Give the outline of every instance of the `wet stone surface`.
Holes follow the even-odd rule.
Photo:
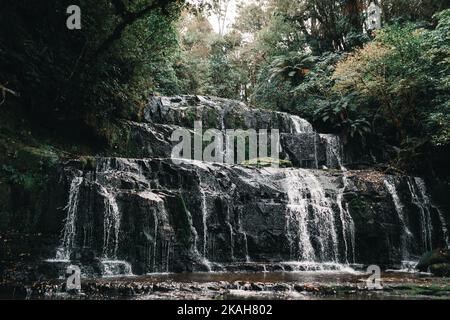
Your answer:
[[[302,300],[333,299],[450,299],[450,286],[448,278],[435,278],[423,273],[411,273],[391,272],[382,274],[382,282],[383,288],[379,290],[368,290],[366,284],[367,275],[362,273],[310,272],[272,272],[258,273],[203,273],[181,274],[161,274],[135,277],[91,279],[82,280],[82,293],[67,293],[64,289],[64,280],[36,283],[30,286],[8,285],[2,284],[0,298],[37,299],[131,299],[145,300],[166,299],[174,300],[183,299],[273,299]]]

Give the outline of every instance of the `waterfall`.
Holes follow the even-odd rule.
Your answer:
[[[347,203],[344,203],[344,192],[347,190],[348,184],[347,172],[344,167],[342,167],[343,171],[343,186],[338,192],[336,200],[338,205],[339,211],[339,215],[342,227],[342,234],[344,245],[344,258],[348,264],[349,252],[351,249],[352,257],[352,262],[355,262],[355,227],[353,219],[349,211]],[[348,238],[350,238],[350,245],[349,243]]]
[[[425,182],[422,178],[414,177],[414,184],[417,188],[415,190],[413,186],[410,187],[413,191],[418,190],[418,194],[416,193],[413,194],[413,199],[414,203],[418,205],[422,209],[420,209],[423,214],[422,219],[422,223],[426,226],[425,230],[427,234],[426,237],[428,240],[431,248],[432,229],[431,218],[431,210],[434,209],[437,211],[438,215],[441,225],[441,230],[447,247],[449,247],[449,242],[448,231],[445,219],[442,212],[433,204],[427,194],[427,191]]]
[[[238,232],[243,235],[244,244],[244,248],[245,254],[246,262],[250,262],[251,260],[249,255],[248,244],[247,234],[243,228],[241,218],[242,220],[242,210],[240,210],[238,216],[238,222],[239,230]]]
[[[75,244],[76,234],[76,224],[78,208],[79,200],[80,187],[83,182],[83,177],[75,177],[71,183],[69,194],[69,201],[64,209],[68,212],[65,220],[63,232],[62,242],[59,248],[57,249],[56,260],[70,260],[71,253]]]
[[[130,159],[122,158],[103,158],[98,160],[97,161],[96,168],[96,172],[100,174],[108,174],[114,172],[123,172],[140,180],[145,180],[144,175],[143,177],[141,167],[138,162],[134,161]]]
[[[139,196],[142,198],[156,203],[156,207],[152,208],[153,220],[153,226],[151,226],[149,224],[149,229],[153,227],[153,231],[153,235],[148,234],[147,239],[152,242],[149,243],[147,257],[146,261],[147,269],[151,269],[154,273],[158,272],[158,268],[156,259],[157,257],[158,231],[159,220],[158,213],[160,213],[162,217],[168,216],[166,209],[164,200],[161,196],[156,194],[149,191],[144,191],[139,193]],[[162,262],[160,266],[161,271],[162,269]]]
[[[212,254],[210,254],[208,246],[209,242],[208,241],[208,221],[209,213],[207,203],[207,197],[203,183],[199,174],[199,186],[201,198],[202,223],[203,225],[203,243],[202,254],[199,254],[196,243],[195,246],[196,254],[198,254],[202,263],[210,272],[213,268],[213,263],[208,259],[214,259],[214,248]],[[233,241],[233,230],[231,224],[227,222],[230,231],[231,251],[231,256],[235,255],[234,254]],[[198,235],[196,235],[195,243],[197,242]],[[214,263],[214,266],[221,266],[218,264]],[[195,165],[202,164],[200,163],[195,163]]]
[[[102,271],[102,276],[105,277],[115,277],[119,275],[124,276],[131,276],[133,275],[131,266],[128,262],[124,261],[114,260],[103,260],[101,261],[103,270]]]
[[[171,246],[171,242],[169,239],[168,241],[164,241],[162,245],[162,253],[163,253],[162,257],[161,266],[161,270],[164,272],[169,273],[170,269],[170,260]]]
[[[338,135],[316,133],[310,123],[304,119],[284,113],[239,107],[233,103],[196,101],[195,108],[181,98],[164,101],[167,116],[153,116],[155,112],[144,112],[148,125],[142,124],[151,134],[149,145],[146,140],[150,135],[131,131],[132,155],[139,157],[139,147],[151,148],[160,141],[165,149],[170,131],[182,128],[194,114],[209,123],[214,122],[226,137],[226,125],[244,126],[240,129],[279,130],[280,145],[286,150],[281,155],[294,165],[318,169],[323,166],[333,170],[278,168],[255,168],[230,164],[210,164],[201,161],[182,159],[176,163],[170,160],[170,153],[148,150],[148,159],[96,158],[96,170],[74,161],[64,165],[74,170],[64,170],[64,174],[71,174],[84,167],[84,178],[77,177],[70,181],[70,191],[65,208],[61,244],[56,255],[58,259],[84,261],[102,265],[104,276],[131,274],[131,266],[125,260],[132,262],[136,272],[167,272],[172,270],[218,270],[217,261],[233,262],[228,270],[238,270],[249,267],[242,262],[268,263],[268,270],[335,270],[355,261],[355,251],[362,263],[369,263],[376,254],[382,264],[397,263],[400,257],[406,260],[424,249],[429,250],[437,236],[443,234],[448,246],[449,242],[444,213],[431,202],[422,179],[417,178],[403,179],[391,177],[375,170],[363,170],[347,171],[342,141]],[[275,152],[274,136],[262,138],[260,134],[258,156],[269,150]],[[233,153],[224,138],[223,155],[225,159]],[[375,240],[380,240],[372,253],[356,251],[370,249]],[[80,247],[82,259],[73,259]],[[358,249],[355,245],[356,228],[358,228]],[[282,268],[270,266],[269,262],[280,264]],[[158,119],[164,124],[150,124]],[[438,230],[440,217],[442,233]],[[250,147],[245,143],[246,154]],[[395,239],[394,248],[391,239]]]
[[[227,207],[226,223],[228,227],[230,235],[230,252],[231,260],[233,260],[235,259],[234,254],[235,245],[234,240],[235,242],[234,236],[234,232],[233,227],[230,221],[231,220],[230,213],[230,207],[227,203],[226,209]]]
[[[156,210],[155,209],[153,213],[154,217],[154,226],[153,245],[153,259],[152,268],[153,272],[156,272],[156,255],[157,250],[158,228],[158,218]],[[162,205],[162,209],[165,210],[165,207],[163,202]]]
[[[119,242],[119,236],[121,221],[121,217],[120,213],[119,208],[114,195],[110,192],[103,186],[99,185],[100,187],[100,193],[104,198],[104,204],[105,208],[104,215],[104,221],[103,252],[103,257],[106,259],[117,259],[117,254]]]
[[[422,242],[424,250],[427,251],[432,250],[432,229],[431,216],[429,208],[429,203],[426,202],[427,197],[424,199],[424,190],[419,188],[416,183],[418,180],[414,178],[408,178],[408,186],[411,196],[413,204],[414,204],[418,207],[420,212],[421,233]]]
[[[348,205],[344,200],[344,194],[348,187],[348,172],[343,163],[343,146],[339,136],[331,134],[320,134],[321,139],[326,143],[326,163],[329,168],[338,167],[342,172],[343,187],[338,190],[337,198],[337,202],[339,210],[339,215],[342,227],[342,234],[344,245],[344,256],[347,263],[348,261],[350,248],[352,252],[352,261],[355,262],[355,228],[353,219],[349,212]],[[350,246],[349,244],[348,238],[350,238]]]
[[[100,193],[104,198],[105,211],[104,216],[103,256],[101,261],[102,269],[102,275],[106,277],[117,275],[132,275],[131,269],[131,265],[125,261],[116,260],[119,241],[120,219],[120,212],[116,201],[113,195],[104,187],[100,185]],[[70,262],[77,235],[76,224],[78,216],[80,187],[84,181],[84,177],[76,177],[72,180],[69,192],[69,201],[64,209],[68,211],[64,223],[63,235],[61,244],[57,249],[56,258],[46,261],[53,262],[63,261]],[[84,233],[83,245],[86,245],[86,229]]]
[[[450,248],[450,241],[448,233],[448,230],[445,218],[443,213],[440,208],[432,204],[432,208],[438,213],[439,218],[442,228],[443,235],[445,243],[447,248]]]
[[[317,136],[314,132],[313,136],[314,138],[313,142],[314,146],[314,154],[315,168],[318,169],[319,169],[318,156],[318,150],[317,146],[318,146],[317,140]]]
[[[128,262],[119,260],[117,259],[117,255],[119,244],[119,237],[121,222],[121,216],[117,202],[114,194],[101,185],[99,185],[100,189],[100,193],[104,199],[103,230],[103,247],[102,252],[103,256],[101,262],[103,269],[103,277],[109,277],[121,275],[133,275],[131,266]]]
[[[244,246],[245,252],[246,262],[251,262],[251,260],[249,254],[248,245],[248,241],[246,232],[242,231],[241,231],[244,237]]]
[[[203,233],[203,256],[206,260],[208,255],[207,248],[207,240],[208,230],[207,221],[208,215],[207,200],[205,192],[202,186],[202,183],[200,179],[199,189],[200,189],[201,198],[202,202],[201,207],[202,213]]]
[[[287,218],[290,222],[290,228],[295,227],[298,240],[298,248],[297,257],[302,261],[318,261],[322,262],[329,261],[338,261],[338,238],[335,226],[335,221],[331,203],[326,196],[324,189],[314,174],[307,170],[301,169],[286,172],[285,187],[289,202],[287,208]],[[315,249],[313,243],[317,245]]]
[[[340,167],[342,170],[342,159],[343,149],[342,145],[341,140],[338,135],[328,134],[320,134],[321,139],[325,142],[326,148],[326,164],[328,168],[333,168]]]
[[[412,234],[408,227],[406,219],[404,210],[404,206],[399,197],[395,183],[395,181],[391,181],[387,179],[383,181],[385,186],[392,198],[402,229],[402,232],[400,236],[401,244],[402,260],[409,260],[409,254],[407,245],[412,238]]]
[[[292,128],[292,132],[290,132],[294,134],[309,133],[314,133],[313,127],[312,126],[308,121],[297,116],[291,115],[289,116],[293,126]]]
[[[291,220],[297,224],[298,232],[297,231],[298,241],[299,259],[307,261],[313,261],[315,258],[314,250],[311,243],[309,231],[307,227],[307,223],[308,207],[306,201],[302,198],[299,192],[303,187],[299,178],[296,173],[291,171],[287,174],[286,185],[286,190],[289,202],[287,209],[287,215],[286,219],[288,223],[288,236],[292,247],[293,237],[290,231],[291,227],[290,224]]]
[[[220,119],[220,130],[222,133],[222,154],[221,154],[223,161],[223,163],[227,163],[228,149],[230,141],[229,142],[230,139],[227,134],[226,130],[225,121],[225,114],[226,110],[223,108],[222,110],[221,108]],[[230,155],[231,154],[235,151],[231,151]]]

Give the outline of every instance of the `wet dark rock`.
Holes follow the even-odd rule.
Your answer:
[[[264,265],[255,263],[235,263],[231,264],[227,264],[225,267],[226,270],[230,272],[240,272],[238,271],[245,272],[259,272],[264,271]]]
[[[221,285],[219,284],[214,283],[210,283],[208,284],[207,285],[207,290],[214,291],[219,291],[221,289]]]
[[[277,284],[271,287],[272,290],[275,291],[289,291],[291,290],[291,286],[287,284],[282,283],[278,283],[280,284]]]
[[[155,284],[153,287],[153,291],[156,292],[171,292],[177,289],[176,288],[173,284],[161,283],[163,284]]]
[[[305,292],[307,291],[305,286],[300,284],[294,284],[293,289],[298,292]]]
[[[426,253],[422,256],[419,262],[416,267],[419,271],[426,272],[432,266],[436,264],[437,265],[445,264],[450,263],[450,250],[441,248]],[[440,266],[436,268],[436,270],[441,269],[445,269],[445,266]]]
[[[109,210],[105,201],[105,191],[115,202],[120,218],[120,229],[117,248],[117,260],[128,262],[134,275],[155,272],[215,271],[244,271],[251,272],[274,271],[297,271],[308,270],[305,266],[280,263],[298,259],[299,234],[294,230],[287,231],[287,225],[293,226],[288,214],[289,199],[286,189],[287,174],[296,172],[291,169],[265,170],[215,164],[203,164],[187,162],[175,165],[171,160],[153,159],[95,158],[97,169],[80,171],[81,165],[73,161],[67,164],[60,170],[59,189],[68,190],[74,176],[80,175],[84,178],[79,191],[79,209],[77,213],[75,244],[72,260],[83,265],[84,274],[98,276],[105,273],[100,257],[105,254],[104,235],[105,212]],[[386,266],[398,264],[404,259],[401,255],[400,222],[394,204],[383,183],[384,179],[392,177],[376,172],[348,172],[347,187],[350,192],[342,193],[355,226],[355,261],[364,265],[375,264]],[[350,238],[346,238],[348,248],[345,252],[340,213],[336,200],[343,185],[341,172],[309,171],[298,174],[311,174],[320,185],[334,215],[340,262],[353,261]],[[420,207],[405,207],[405,213],[410,217],[420,214]],[[421,254],[423,249],[418,241],[409,249],[411,254]],[[206,225],[206,256],[203,258],[204,244],[204,205],[207,210]],[[59,212],[52,217],[58,221],[62,231],[65,212]],[[405,203],[412,201],[409,193],[400,193],[401,200]],[[410,229],[416,239],[421,239],[421,229]],[[440,230],[439,221],[432,216],[433,230]],[[108,253],[114,250],[114,234],[112,232]],[[69,191],[59,201],[65,207]],[[400,186],[405,183],[405,178],[397,178]],[[53,276],[65,266],[55,267]],[[313,241],[312,246],[317,252],[319,245]],[[312,194],[310,190],[305,195],[309,200]],[[310,229],[312,239],[317,230]],[[52,244],[55,252],[59,242]],[[119,271],[125,273],[124,264]]]
[[[279,264],[269,264],[265,265],[265,270],[269,272],[287,271],[293,271],[293,269],[289,266],[283,266]]]
[[[167,158],[171,156],[171,151],[174,144],[170,138],[173,131],[182,128],[187,128],[193,136],[194,121],[203,121],[203,129],[214,129],[225,131],[225,129],[256,130],[265,129],[269,130],[276,129],[282,134],[280,142],[282,147],[281,158],[287,164],[305,168],[321,168],[325,165],[329,168],[338,168],[339,164],[333,154],[327,151],[327,140],[313,132],[310,124],[303,120],[285,113],[250,108],[239,102],[220,98],[193,96],[181,96],[176,98],[170,97],[151,97],[148,105],[143,112],[146,123],[124,122],[121,131],[127,132],[121,153],[123,156],[137,158]],[[268,143],[269,149],[271,141],[269,137]],[[306,132],[295,132],[299,129]]]
[[[305,133],[301,134],[283,134],[281,137],[281,143],[283,147],[283,151],[287,154],[289,159],[295,167],[310,168],[321,168],[328,163],[327,162],[326,145],[321,140],[319,134],[315,133]],[[334,167],[336,167],[336,163]]]
[[[193,285],[195,286],[191,286],[190,289],[192,292],[202,292],[203,290],[204,289],[200,287]]]
[[[263,291],[264,289],[264,285],[259,283],[251,283],[251,290],[254,291]]]
[[[430,271],[433,275],[441,277],[449,277],[450,275],[450,263],[435,263],[437,264],[432,264],[429,268]]]

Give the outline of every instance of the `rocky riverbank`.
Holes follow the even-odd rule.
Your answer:
[[[398,273],[392,272],[382,274],[382,289],[376,290],[368,290],[366,284],[367,275],[363,273],[301,273],[268,272],[264,273],[204,273],[182,274],[166,274],[137,277],[93,279],[82,280],[82,293],[67,293],[64,289],[64,282],[56,280],[37,283],[27,286],[20,286],[16,284],[5,284],[1,286],[0,297],[6,299],[12,298],[25,299],[132,299],[145,300],[168,299],[174,300],[183,299],[195,300],[202,299],[224,300],[229,299],[281,299],[294,300],[351,299],[450,299],[450,289],[448,278],[439,278],[431,277],[427,274]]]

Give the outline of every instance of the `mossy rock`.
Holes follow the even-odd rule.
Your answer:
[[[409,284],[405,283],[405,284],[399,286],[395,286],[394,290],[402,295],[401,296],[414,298],[426,296],[431,297],[447,297],[450,290],[450,285],[445,285],[435,284],[425,285]]]
[[[198,121],[202,121],[202,115],[197,113],[197,109],[191,107],[186,110],[184,115],[183,116],[183,122],[186,127],[194,128],[194,122]]]
[[[352,201],[349,202],[349,206],[352,212],[356,212],[360,213],[361,212],[367,212],[367,204],[363,199],[356,197],[350,200]]]
[[[242,130],[246,129],[245,120],[242,114],[238,113],[234,111],[235,112],[228,113],[225,118],[225,125],[227,129],[232,129],[237,130],[241,129]]]
[[[39,148],[26,146],[17,151],[15,165],[16,166],[21,169],[32,170],[39,170],[45,167],[50,167],[56,164],[59,159],[58,155],[49,148],[43,147]]]
[[[130,126],[126,121],[118,121],[120,122],[111,123],[104,127],[103,133],[107,142],[108,147],[106,152],[108,156],[131,157],[137,157],[140,153],[139,146],[134,142],[132,138],[132,134]],[[90,163],[86,163],[88,166],[87,168],[89,169],[89,164]]]
[[[85,170],[91,170],[89,171],[95,170],[97,161],[95,157],[87,156],[82,156],[84,157],[80,157],[79,160],[84,171]]]
[[[256,167],[261,168],[266,167],[270,167],[275,164],[276,164],[281,168],[288,168],[293,167],[293,164],[288,160],[279,160],[271,158],[255,158],[257,159],[253,159],[245,161],[241,164],[241,165],[249,167]]]
[[[450,263],[450,250],[448,249],[439,248],[439,249],[434,250],[426,253],[422,256],[419,262],[416,267],[419,271],[425,272],[428,271],[429,267],[436,264],[445,264]]]
[[[219,123],[220,121],[219,120],[220,116],[218,111],[216,109],[212,108],[207,108],[206,111],[206,115],[203,115],[203,125],[208,128],[213,128],[220,129],[221,124]]]
[[[434,264],[429,267],[430,272],[435,276],[442,277],[449,277],[450,275],[450,263],[437,263],[439,264]]]

